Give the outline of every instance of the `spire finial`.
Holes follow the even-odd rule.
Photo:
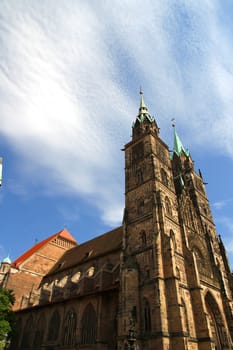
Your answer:
[[[147,108],[144,101],[143,95],[143,91],[141,85],[140,87],[140,91],[139,92],[141,97],[140,102],[140,111],[142,109],[146,109],[147,111]]]
[[[176,123],[175,125],[176,121],[175,118],[173,118],[171,119],[172,125],[172,126],[175,130],[176,125]]]

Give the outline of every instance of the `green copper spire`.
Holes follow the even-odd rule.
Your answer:
[[[175,153],[180,157],[182,153],[182,150],[187,157],[189,156],[189,151],[184,148],[180,139],[175,129],[174,127],[174,153]]]

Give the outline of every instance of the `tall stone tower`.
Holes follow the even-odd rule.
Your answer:
[[[123,226],[124,230],[123,249],[121,259],[121,271],[118,325],[118,349],[128,349],[128,344],[132,343],[135,349],[184,350],[233,349],[232,284],[232,276],[221,239],[217,236],[202,177],[195,172],[192,159],[188,151],[184,148],[174,128],[174,151],[170,153],[168,146],[159,138],[159,129],[155,120],[149,113],[141,93],[139,112],[133,125],[132,141],[125,145],[125,209]]]

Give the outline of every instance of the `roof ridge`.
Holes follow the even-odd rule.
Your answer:
[[[62,233],[64,230],[66,230],[66,232],[70,234],[70,235],[73,239],[72,241],[74,242],[74,241],[76,242],[72,236],[66,229],[61,229],[63,230],[61,230],[54,234],[35,244],[30,248],[13,261],[11,265],[18,268],[22,262],[23,263],[26,260],[36,252],[40,249],[47,243],[53,240],[55,237],[60,236],[67,239],[69,238],[62,236]]]

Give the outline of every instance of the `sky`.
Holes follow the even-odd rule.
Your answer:
[[[217,231],[225,244],[230,262],[233,267],[233,188],[232,184],[233,168],[233,24],[232,20],[233,4],[232,0],[143,0],[108,1],[100,0],[85,1],[77,0],[0,0],[0,155],[3,159],[3,182],[0,191],[0,260],[9,255],[12,261],[35,243],[65,228],[81,243],[113,228],[121,225],[124,205],[124,155],[121,150],[131,138],[131,126],[137,115],[139,104],[139,87],[143,89],[145,103],[160,127],[160,136],[172,150],[173,142],[172,118],[176,119],[176,129],[185,147],[190,150],[196,168],[202,171]]]

